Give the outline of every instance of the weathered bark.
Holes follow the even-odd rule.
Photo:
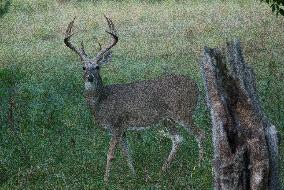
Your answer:
[[[270,122],[262,110],[256,92],[255,77],[252,70],[244,61],[239,41],[235,40],[227,43],[227,59],[220,49],[205,48],[201,65],[204,79],[207,98],[207,104],[210,110],[212,122],[213,141],[214,151],[214,190],[262,190],[266,189],[273,190],[278,190],[280,187],[278,176],[278,141],[276,128]]]

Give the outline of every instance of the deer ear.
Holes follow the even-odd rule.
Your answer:
[[[109,61],[110,63],[110,61],[112,57],[112,51],[107,51],[107,52],[103,54],[102,58],[100,59],[98,64],[100,65],[107,64]]]

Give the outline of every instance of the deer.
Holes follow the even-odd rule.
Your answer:
[[[72,50],[80,57],[83,67],[85,90],[85,96],[87,104],[90,109],[95,121],[96,126],[108,131],[111,137],[108,150],[104,177],[104,181],[108,182],[110,174],[111,163],[114,158],[114,153],[118,144],[121,148],[123,157],[125,158],[131,173],[135,176],[135,170],[126,135],[127,131],[139,131],[159,126],[168,131],[170,137],[172,142],[172,148],[162,167],[161,171],[166,171],[170,166],[176,155],[178,149],[182,141],[182,137],[177,126],[181,126],[194,135],[198,144],[199,150],[199,164],[203,157],[204,152],[202,142],[205,136],[203,131],[194,125],[192,117],[193,113],[197,106],[199,91],[196,82],[189,77],[181,75],[171,74],[161,76],[157,78],[143,81],[121,84],[104,85],[100,73],[101,66],[108,63],[112,57],[112,53],[111,49],[117,44],[119,38],[112,20],[105,16],[109,29],[105,31],[111,36],[111,42],[103,48],[100,43],[100,49],[94,59],[87,55],[82,40],[80,49],[74,45],[69,41],[73,35],[72,30],[76,16],[68,25],[65,34],[64,42],[66,46]]]

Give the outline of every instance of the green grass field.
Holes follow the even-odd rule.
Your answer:
[[[205,106],[203,85],[199,66],[203,46],[215,47],[224,45],[225,41],[237,38],[241,40],[246,60],[253,68],[256,74],[258,94],[265,112],[277,127],[281,135],[284,136],[284,17],[275,17],[268,6],[253,0],[236,0],[232,1],[210,0],[177,1],[169,0],[155,2],[150,0],[125,1],[57,0],[12,0],[7,13],[0,17],[0,162],[0,189],[121,189],[192,189],[203,190],[212,189],[212,155],[211,132],[209,114]],[[106,25],[103,14],[112,18],[119,33],[120,41],[114,49],[113,60],[102,68],[102,76],[105,84],[124,83],[154,78],[165,73],[177,73],[190,76],[197,81],[201,90],[201,102],[195,116],[195,124],[206,131],[206,159],[199,168],[197,144],[192,136],[183,131],[184,142],[170,170],[166,173],[160,173],[160,168],[171,147],[171,141],[157,130],[151,130],[140,133],[136,132],[128,134],[136,169],[138,174],[135,178],[131,176],[126,163],[118,149],[111,172],[109,187],[105,187],[103,177],[109,138],[108,134],[95,126],[84,99],[84,86],[82,76],[82,67],[77,56],[63,44],[64,32],[68,23],[76,16],[74,44],[84,40],[89,54],[95,55],[98,48],[97,42],[107,43],[110,37],[105,33]],[[280,144],[281,162],[284,158],[284,144]],[[280,176],[284,180],[284,168],[282,163]]]

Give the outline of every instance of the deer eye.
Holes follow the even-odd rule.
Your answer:
[[[98,70],[99,70],[99,66],[96,66],[95,69]]]
[[[81,67],[84,69],[82,70],[86,70],[86,67],[85,66]]]

